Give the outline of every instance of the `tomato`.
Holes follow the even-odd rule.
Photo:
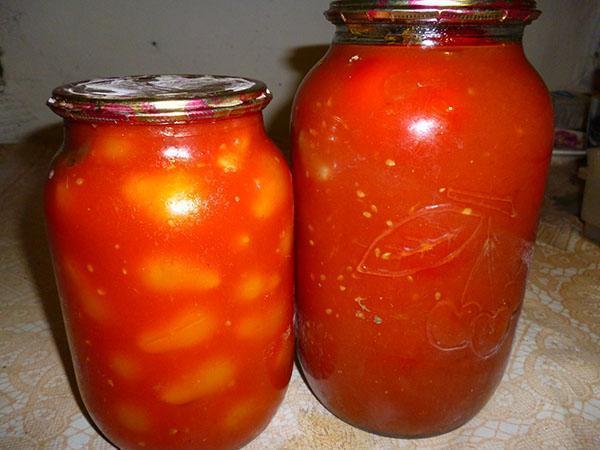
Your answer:
[[[551,149],[552,115],[546,87],[527,62],[519,42],[505,42],[439,43],[435,45],[361,44],[359,36],[351,42],[337,41],[304,81],[295,100],[292,130],[297,221],[297,328],[299,359],[313,392],[335,415],[363,429],[390,436],[426,436],[446,432],[463,424],[485,405],[501,378],[507,362],[522,300]]]
[[[184,449],[240,447],[266,427],[282,399],[290,377],[292,331],[292,205],[290,175],[283,157],[265,135],[260,111],[250,112],[229,117],[199,118],[182,123],[134,123],[122,120],[67,119],[64,147],[54,161],[45,190],[46,217],[64,316],[80,392],[87,410],[100,430],[119,448]]]

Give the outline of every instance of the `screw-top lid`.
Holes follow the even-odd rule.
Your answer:
[[[252,79],[228,76],[202,75],[141,75],[88,80],[68,84],[55,88],[47,104],[57,114],[67,119],[90,121],[117,121],[163,123],[175,123],[210,118],[233,116],[262,110],[273,97],[263,82]]]
[[[335,24],[383,23],[443,23],[450,24],[487,23],[491,24],[498,23],[529,23],[540,15],[540,11],[536,10],[536,2],[531,0],[398,0],[339,0],[330,2],[330,7],[325,13],[328,20]]]

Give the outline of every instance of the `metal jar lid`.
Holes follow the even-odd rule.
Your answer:
[[[120,77],[94,79],[67,84],[54,89],[47,104],[57,114],[67,119],[89,121],[160,123],[179,123],[202,119],[235,116],[262,110],[273,97],[263,82],[252,79],[228,76],[202,75],[141,75]]]
[[[536,10],[536,2],[531,0],[397,0],[339,0],[330,2],[330,8],[324,13],[328,20],[337,25],[345,24],[384,23],[423,23],[446,24],[467,24],[471,23],[484,24],[492,24],[529,23],[540,15],[540,11]]]

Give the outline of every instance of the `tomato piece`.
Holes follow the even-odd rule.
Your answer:
[[[200,366],[189,373],[185,373],[177,380],[159,389],[159,398],[165,402],[170,404],[181,405],[208,396],[220,393],[228,388],[234,386],[236,369],[235,365],[229,358],[223,357],[216,357],[211,360],[203,362]]]

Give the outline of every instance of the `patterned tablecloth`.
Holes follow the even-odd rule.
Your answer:
[[[397,440],[368,434],[343,423],[325,410],[311,394],[295,370],[285,401],[271,424],[248,448],[254,449],[369,449],[414,448],[532,448],[600,449],[600,247],[581,236],[581,224],[576,217],[547,207],[542,218],[522,315],[508,369],[497,392],[482,412],[462,428],[440,437],[418,440]],[[113,447],[96,432],[82,413],[76,391],[44,234],[40,190],[51,155],[58,146],[55,131],[30,137],[24,145],[0,146],[0,449],[108,449]]]

